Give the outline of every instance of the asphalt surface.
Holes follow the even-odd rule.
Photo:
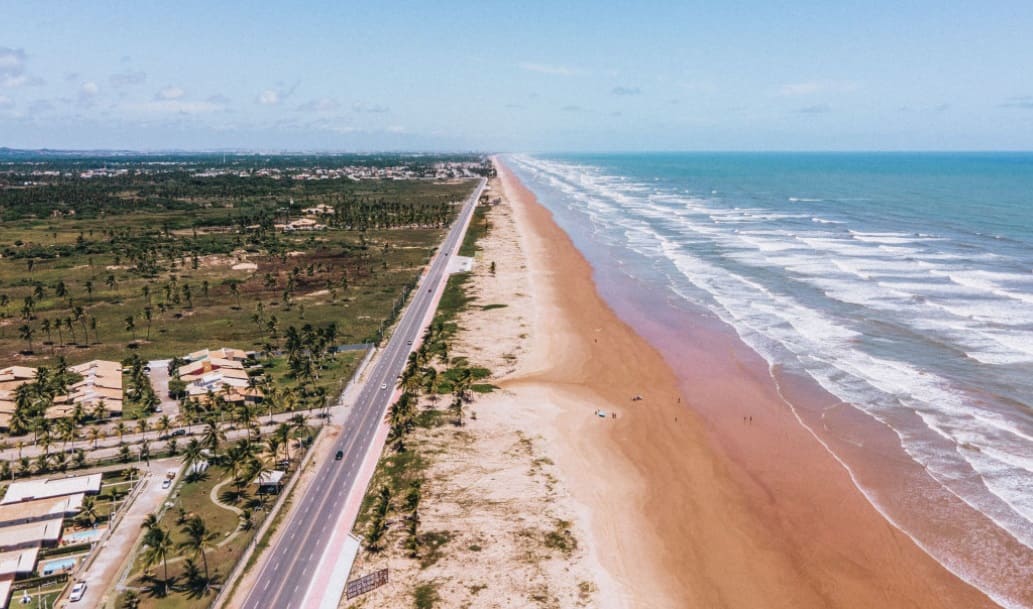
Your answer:
[[[459,217],[450,230],[384,350],[372,368],[352,408],[344,429],[317,472],[315,480],[294,504],[278,543],[267,550],[255,587],[250,590],[243,604],[243,609],[298,609],[302,605],[337,520],[352,492],[366,490],[353,488],[364,458],[388,409],[398,376],[404,368],[413,343],[417,341],[427,314],[435,303],[435,295],[446,280],[448,263],[458,250],[465,234],[465,228],[486,183],[483,179],[463,208]],[[334,460],[333,455],[339,450],[344,452],[343,460]]]

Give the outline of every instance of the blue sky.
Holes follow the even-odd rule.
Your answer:
[[[670,150],[1033,149],[1033,1],[713,2],[426,2],[94,2],[0,2],[0,146],[69,148],[314,150],[469,149],[499,151]]]

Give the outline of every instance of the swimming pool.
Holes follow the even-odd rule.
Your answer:
[[[77,565],[78,557],[72,557],[70,558],[60,558],[44,562],[40,564],[39,571],[42,576],[46,576],[73,569]]]
[[[62,545],[70,545],[86,543],[93,543],[99,540],[106,530],[108,525],[102,525],[95,528],[76,531],[63,534],[62,541]]]

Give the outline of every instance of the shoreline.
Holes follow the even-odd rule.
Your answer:
[[[595,551],[623,606],[686,607],[818,606],[837,607],[995,607],[987,597],[946,570],[879,514],[852,482],[847,471],[800,425],[782,402],[772,377],[750,354],[699,319],[684,318],[698,342],[680,350],[677,375],[669,364],[670,351],[647,342],[656,332],[635,333],[649,320],[633,319],[628,326],[629,309],[615,310],[600,296],[593,269],[568,236],[511,172],[497,162],[529,259],[536,330],[528,358],[521,357],[517,373],[501,383],[506,389],[533,397],[543,392],[561,400],[556,441],[569,441],[556,463],[587,514]],[[586,423],[601,403],[619,417],[600,425]],[[728,426],[753,415],[739,434],[746,439],[729,442]],[[635,393],[646,396],[642,402],[629,401]]]

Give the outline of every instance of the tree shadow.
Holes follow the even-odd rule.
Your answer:
[[[210,478],[206,471],[196,471],[188,474],[185,478],[186,482],[191,483],[206,481]]]
[[[245,496],[243,491],[237,490],[237,488],[232,486],[227,486],[223,491],[219,493],[218,498],[222,503],[236,506]]]
[[[213,573],[206,581],[203,571],[191,558],[186,560],[184,576],[185,580],[184,585],[181,589],[190,599],[199,599],[213,592],[213,588],[220,583],[220,579],[217,573]]]
[[[169,593],[174,591],[177,578],[174,576],[170,576],[168,582],[158,577],[150,575],[146,575],[140,579],[146,584],[142,589],[149,597],[158,599],[167,597]]]

